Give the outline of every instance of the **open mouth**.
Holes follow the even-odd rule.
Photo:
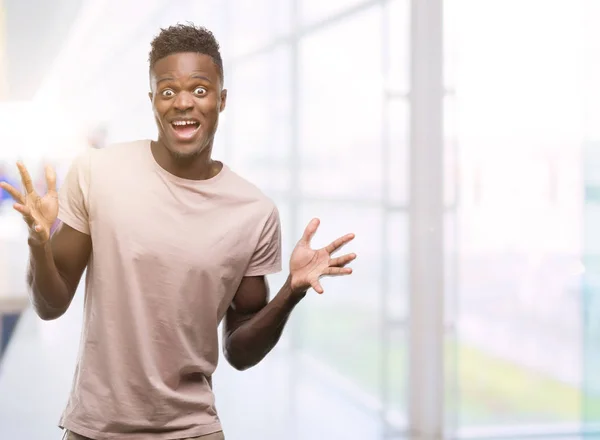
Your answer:
[[[182,139],[188,139],[194,136],[199,129],[200,125],[199,121],[192,119],[179,119],[171,121],[171,126],[176,136]]]

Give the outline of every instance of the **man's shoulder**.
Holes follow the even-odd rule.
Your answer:
[[[255,184],[246,178],[229,168],[228,167],[229,184],[232,189],[235,189],[235,193],[242,198],[249,201],[254,202],[263,209],[270,212],[275,208],[275,204],[271,198],[260,188]]]
[[[95,169],[105,167],[109,167],[115,170],[121,165],[129,166],[132,161],[139,160],[140,154],[144,148],[148,147],[148,141],[141,140],[139,141],[133,141],[113,143],[99,149],[95,148],[89,147],[79,156],[80,159],[84,158],[88,160],[90,165]]]
[[[129,141],[112,143],[102,148],[97,149],[95,148],[90,148],[90,152],[94,155],[99,157],[108,156],[114,157],[115,156],[125,156],[129,155],[134,154],[145,148],[149,148],[149,140],[136,140],[134,141]]]

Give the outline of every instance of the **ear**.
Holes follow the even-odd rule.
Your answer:
[[[223,89],[221,92],[221,99],[219,112],[223,112],[224,111],[226,107],[227,95],[227,89]]]
[[[150,92],[148,92],[148,96],[151,102],[153,101],[153,94],[150,90]]]

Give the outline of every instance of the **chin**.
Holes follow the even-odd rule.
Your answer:
[[[180,160],[191,159],[200,155],[202,151],[202,149],[192,149],[194,150],[186,149],[175,149],[169,148],[169,151],[172,156],[176,159]]]
[[[174,143],[167,148],[172,156],[177,159],[190,159],[199,156],[205,149],[202,144],[198,145],[198,143],[183,144],[179,143]]]

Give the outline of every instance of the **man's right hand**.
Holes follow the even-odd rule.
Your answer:
[[[49,241],[51,228],[58,217],[59,202],[56,187],[56,174],[52,167],[48,166],[45,168],[47,187],[47,193],[42,197],[35,191],[30,174],[24,165],[20,161],[17,165],[19,170],[24,188],[24,192],[22,193],[6,182],[0,182],[0,187],[8,192],[15,201],[14,209],[20,213],[29,227],[29,243],[33,245],[43,245]]]

